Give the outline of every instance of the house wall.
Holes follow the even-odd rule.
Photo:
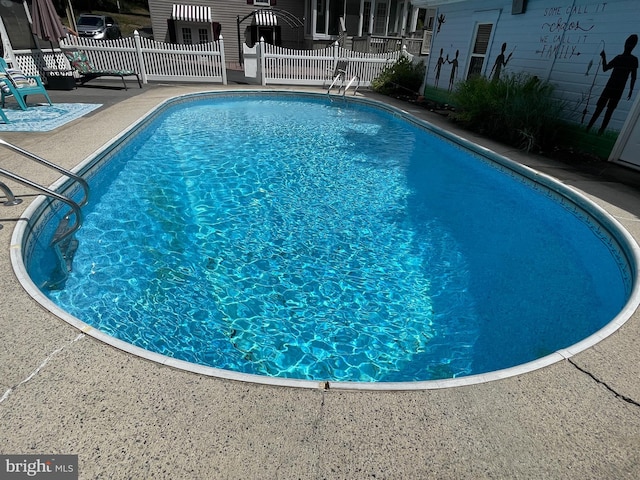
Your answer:
[[[454,74],[454,84],[465,79],[470,62],[476,26],[480,22],[494,22],[481,74],[489,77],[505,42],[505,59],[512,55],[500,75],[525,72],[552,83],[558,96],[568,101],[568,116],[571,121],[587,125],[593,114],[597,102],[613,70],[603,71],[599,52],[605,50],[607,62],[623,52],[625,42],[631,34],[640,34],[640,6],[637,0],[619,0],[604,2],[588,0],[528,0],[524,13],[512,15],[512,0],[485,0],[481,2],[469,0],[439,6],[434,27],[434,37],[425,80],[427,85],[436,86],[436,76],[441,49],[444,63],[441,62],[438,88],[448,89],[456,51],[459,50],[458,69]],[[640,82],[636,84],[632,96],[628,99],[630,81],[626,82],[623,94],[608,126],[609,130],[620,131],[640,87]],[[593,126],[599,128],[604,112]],[[631,53],[637,57],[640,51],[639,45]]]
[[[169,42],[169,38],[167,22],[171,15],[173,4],[191,4],[211,7],[213,21],[221,24],[221,34],[224,40],[226,62],[237,62],[239,57],[237,29],[237,17],[241,18],[253,11],[264,7],[248,5],[246,0],[149,0],[149,8],[153,31],[155,40]],[[277,24],[281,26],[282,38],[282,45],[286,47],[299,47],[304,39],[304,28],[292,29],[284,20],[279,19]],[[303,21],[304,13],[304,2],[300,0],[278,0],[275,8],[289,12]],[[241,42],[245,41],[245,29],[251,25],[251,17],[241,23]]]

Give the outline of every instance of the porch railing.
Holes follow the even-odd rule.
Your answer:
[[[351,38],[352,50],[364,53],[373,53],[378,54],[392,52],[399,50],[406,46],[407,52],[413,55],[419,55],[423,50],[423,37],[418,38],[410,37],[386,36],[367,34],[369,35]]]

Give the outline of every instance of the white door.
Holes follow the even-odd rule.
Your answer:
[[[208,25],[202,23],[194,24],[180,22],[176,27],[177,39],[178,43],[191,45],[194,44],[207,43],[211,41],[210,28]]]
[[[620,160],[640,167],[640,121],[637,121],[634,126],[628,139],[622,151],[620,156]]]
[[[622,162],[634,168],[640,168],[640,95],[636,95],[635,101],[613,148],[609,157],[609,161]]]

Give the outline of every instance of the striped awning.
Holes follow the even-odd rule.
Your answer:
[[[195,5],[173,4],[171,19],[180,21],[212,23],[211,7]]]
[[[253,24],[261,26],[277,26],[277,19],[276,15],[273,11],[269,10],[259,10],[255,12]]]

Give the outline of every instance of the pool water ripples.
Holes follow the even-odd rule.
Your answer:
[[[521,298],[506,299],[515,277],[528,289],[548,276],[544,269],[565,256],[566,228],[588,230],[584,223],[532,190],[484,164],[460,149],[395,117],[368,106],[327,104],[326,100],[284,100],[276,96],[210,99],[172,106],[149,126],[147,132],[115,155],[110,182],[100,182],[86,211],[73,270],[63,289],[46,292],[50,298],[83,321],[111,335],[151,351],[195,363],[252,374],[320,380],[349,381],[415,381],[463,376],[534,359],[541,352],[552,351],[579,340],[569,331],[560,339],[540,334],[567,315],[586,317],[590,328],[605,323],[624,302],[624,294],[597,294],[591,277],[568,289],[570,294],[597,299],[585,301],[598,312],[563,310],[557,318],[539,318],[552,312],[535,304],[552,294],[541,284],[523,315]],[[547,220],[521,222],[522,211],[540,202],[578,224],[550,233]],[[523,244],[543,237],[554,257],[531,272],[524,262],[538,261],[539,252]],[[553,289],[584,276],[580,259],[567,261]],[[510,346],[508,356],[497,350],[513,343],[512,333],[529,335],[534,346]],[[605,272],[613,290],[620,286],[619,274],[609,267]],[[514,270],[504,273],[493,269],[499,262]],[[518,325],[520,320],[538,322],[538,327]],[[503,217],[483,220],[502,210]],[[594,244],[589,251],[605,249]],[[561,301],[549,301],[555,309]]]

